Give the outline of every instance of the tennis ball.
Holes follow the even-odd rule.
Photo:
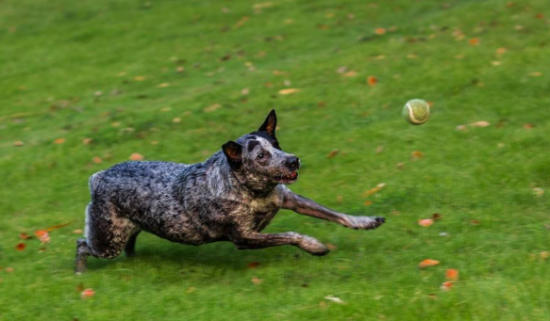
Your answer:
[[[418,99],[409,100],[405,105],[403,109],[402,115],[405,120],[411,124],[416,125],[420,125],[426,122],[430,115],[430,109],[428,104],[424,100]]]

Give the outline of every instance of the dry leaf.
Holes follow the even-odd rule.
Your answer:
[[[427,227],[432,225],[434,221],[432,220],[434,219],[422,219],[418,221],[418,224],[423,227]]]
[[[357,72],[355,71],[349,71],[343,74],[344,77],[352,78],[350,77],[355,77],[357,76]]]
[[[377,186],[369,190],[364,193],[363,193],[362,197],[366,197],[368,196],[376,193],[383,189],[386,185],[385,183],[379,183]]]
[[[180,123],[181,122],[181,118],[177,117],[173,119],[172,122],[175,123]]]
[[[20,233],[19,236],[22,240],[27,240],[32,239],[32,236],[27,235],[29,234],[24,233]]]
[[[158,84],[157,87],[160,88],[165,88],[170,86],[170,84],[168,83],[160,83],[162,84]]]
[[[378,146],[376,150],[376,154],[379,154],[383,152],[384,148],[384,146],[382,145],[380,146]]]
[[[537,19],[542,19],[540,20],[544,19],[545,15],[541,13],[539,13],[535,15],[536,20]]]
[[[467,131],[467,127],[464,125],[458,125],[456,128],[456,130],[461,131],[465,131],[463,132]]]
[[[259,262],[253,261],[255,262],[249,262],[247,265],[248,268],[253,269],[258,267],[259,265],[260,267],[260,262]]]
[[[18,243],[16,246],[16,250],[18,251],[22,251],[25,250],[26,246],[26,244],[21,242],[22,243]]]
[[[474,46],[479,44],[480,42],[481,41],[477,38],[473,38],[469,40],[469,44]]]
[[[541,253],[540,251],[540,255],[541,259],[545,260],[546,259],[549,257],[550,257],[550,252],[546,251],[542,251]]]
[[[345,302],[339,298],[338,297],[330,296],[326,296],[325,299],[326,299],[333,302],[340,304],[345,304]]]
[[[15,272],[14,271],[13,267],[7,267],[6,266],[5,271],[9,273]]]
[[[75,229],[77,230],[73,230],[72,233],[75,234],[83,234],[83,230],[81,229]]]
[[[91,298],[95,295],[95,291],[93,289],[89,288],[84,290],[81,293],[81,298],[83,299],[87,299]]]
[[[25,144],[21,141],[15,141],[13,144],[13,146],[20,147],[24,145]]]
[[[102,163],[102,159],[99,157],[95,157],[91,160],[95,163],[98,164]]]
[[[536,187],[532,189],[534,190],[533,191],[534,195],[539,197],[543,196],[544,192],[544,190],[542,188]]]
[[[398,163],[396,166],[397,169],[402,170],[404,169],[405,165],[404,163]]]
[[[137,81],[142,81],[146,79],[146,77],[144,76],[138,76],[134,77],[134,80]]]
[[[418,151],[413,151],[411,154],[412,160],[414,160],[419,159],[424,157],[424,154],[422,152]]]
[[[337,249],[337,246],[334,245],[330,243],[327,243],[325,244],[327,248],[331,251],[333,251]]]
[[[471,221],[470,219],[470,224],[474,226],[480,225],[480,221],[476,219],[472,219]]]
[[[369,200],[366,201],[362,204],[365,206],[371,206],[369,205],[373,204],[373,202]]]
[[[369,76],[367,79],[367,84],[370,86],[374,86],[376,85],[378,81],[376,77],[372,76]]]
[[[474,127],[482,127],[480,128],[490,126],[490,123],[486,121],[480,121],[476,122],[469,124]]]
[[[278,94],[279,93],[281,95],[287,95],[296,93],[300,91],[299,89],[293,88],[286,88],[288,89],[283,89],[279,90]]]
[[[447,269],[445,275],[446,279],[450,280],[451,281],[457,281],[459,277],[459,271],[455,269]]]
[[[47,232],[50,232],[61,228],[67,226],[72,223],[68,222],[70,223],[65,223],[53,226],[48,227],[45,229],[43,229]]]
[[[343,74],[347,72],[348,70],[349,69],[345,66],[340,66],[342,67],[337,68],[336,72],[340,74]]]
[[[530,75],[528,76],[534,77],[538,77],[542,76],[542,72],[532,72],[528,74]]]
[[[386,33],[386,30],[383,28],[379,28],[375,29],[374,33],[378,35],[382,35]]]
[[[336,197],[336,201],[339,205],[340,204],[343,202],[343,196],[341,195],[337,195]]]
[[[440,289],[443,291],[448,291],[453,287],[453,283],[450,281],[446,281],[448,282],[444,282],[441,286]]]
[[[253,277],[251,280],[252,283],[256,285],[258,285],[262,283],[264,281],[256,277]]]
[[[76,291],[80,293],[80,292],[84,291],[85,288],[83,283],[79,283],[76,287]]]
[[[244,95],[248,95],[250,91],[249,88],[245,88],[241,90],[241,94]]]
[[[527,129],[531,129],[535,127],[533,124],[529,123],[526,124],[525,125],[524,123],[523,128]]]
[[[34,231],[35,236],[42,242],[42,244],[51,242],[50,241],[50,237],[48,232],[44,230],[39,230],[35,232]]]
[[[435,221],[439,220],[440,218],[441,220],[441,214],[437,213],[433,213],[435,214],[432,214],[432,219]]]
[[[330,159],[336,156],[339,152],[339,150],[337,149],[333,150],[327,155],[328,160],[329,159]]]
[[[439,264],[440,262],[436,260],[430,259],[426,259],[422,261],[418,264],[419,268],[424,268],[434,266]]]
[[[55,142],[53,143],[58,144],[62,144],[66,141],[65,138],[59,138],[53,141]]]
[[[214,104],[209,106],[205,108],[204,107],[204,112],[208,113],[213,112],[218,109],[222,107],[220,104]]]
[[[92,139],[90,138],[84,138],[82,141],[83,144],[85,145],[89,145],[92,141]]]
[[[141,154],[137,153],[134,153],[130,155],[129,159],[135,161],[140,161],[144,159],[144,158]]]

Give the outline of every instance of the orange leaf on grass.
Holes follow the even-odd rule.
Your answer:
[[[376,85],[378,81],[376,77],[374,76],[369,76],[367,79],[367,84],[370,86],[374,86]]]
[[[444,282],[441,286],[440,289],[444,291],[449,291],[453,286],[453,282],[449,281]]]
[[[480,121],[476,122],[469,124],[474,127],[479,127],[483,128],[484,127],[490,126],[490,123],[486,121]]]
[[[450,280],[451,281],[457,281],[459,277],[459,271],[455,269],[447,269],[446,273],[445,274],[446,279]]]
[[[379,183],[377,186],[367,191],[361,196],[366,197],[368,196],[376,193],[380,191],[385,187],[385,183]]]
[[[299,89],[293,88],[286,88],[288,89],[283,89],[279,90],[278,94],[279,93],[281,95],[287,95],[296,93],[300,91]]]
[[[65,138],[59,138],[53,141],[55,142],[53,143],[58,144],[62,144],[66,141]]]
[[[22,251],[25,250],[26,246],[26,244],[21,242],[22,243],[18,243],[16,246],[16,250],[18,251]]]
[[[440,262],[436,260],[430,259],[426,259],[422,261],[418,264],[419,268],[424,268],[434,266],[439,264]]]
[[[328,160],[329,159],[330,159],[336,156],[339,152],[339,150],[337,149],[333,150],[327,155]]]
[[[373,202],[369,200],[368,200],[366,201],[365,201],[363,205],[366,206],[371,206],[369,205],[373,204]]]
[[[71,223],[69,222],[67,223],[65,223],[61,224],[48,227],[45,229],[43,229],[47,232],[50,232],[58,229],[69,225]]]
[[[418,159],[423,158],[424,154],[422,152],[418,151],[413,151],[411,154],[413,160],[414,160]]]
[[[19,236],[22,240],[27,240],[32,239],[32,236],[29,235],[25,233],[20,233]]]
[[[81,298],[83,299],[87,299],[91,298],[95,295],[95,291],[93,289],[89,288],[84,290],[81,293]]]
[[[247,265],[247,267],[253,269],[258,267],[259,265],[260,267],[260,262],[255,261],[253,262],[249,262]]]
[[[469,40],[469,44],[474,46],[479,44],[480,42],[481,41],[477,38],[473,38]]]
[[[43,243],[49,243],[50,241],[50,237],[47,231],[43,230],[39,230],[34,233],[39,240]]]
[[[382,35],[386,33],[386,30],[383,28],[379,28],[375,29],[375,34],[380,35]]]
[[[422,219],[418,221],[418,224],[423,227],[427,227],[432,225],[433,223],[433,219]]]
[[[258,285],[262,283],[264,281],[256,277],[253,277],[251,280],[251,282],[255,284],[256,285]]]
[[[135,161],[140,161],[144,159],[144,158],[141,154],[137,153],[134,153],[130,155],[129,159]]]

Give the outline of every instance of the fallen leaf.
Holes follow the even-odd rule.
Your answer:
[[[374,194],[380,191],[384,188],[386,184],[384,183],[379,183],[377,186],[363,193],[362,197],[366,197],[370,195]]]
[[[523,128],[527,129],[531,129],[535,127],[533,124],[529,123],[526,124],[525,125],[524,123]]]
[[[50,237],[48,232],[44,230],[39,230],[34,232],[35,236],[42,242],[42,244],[51,242],[50,241]]]
[[[327,155],[328,160],[329,159],[330,159],[336,156],[339,152],[339,150],[337,149],[333,150]]]
[[[366,201],[362,204],[365,206],[369,206],[373,204],[373,202],[369,200]]]
[[[474,46],[479,44],[480,42],[481,41],[477,38],[473,38],[469,40],[469,44]]]
[[[144,158],[141,154],[137,153],[134,153],[130,155],[129,159],[135,161],[140,161],[144,159]]]
[[[480,225],[480,221],[476,219],[471,219],[469,222],[471,223],[469,224],[475,226]]]
[[[83,234],[83,230],[81,229],[75,229],[77,230],[73,230],[72,233],[75,234]]]
[[[550,252],[546,251],[542,251],[541,253],[540,251],[540,255],[541,259],[545,260],[546,259],[549,257],[550,257]]]
[[[181,122],[181,118],[177,117],[173,119],[172,122],[175,123],[180,123]]]
[[[540,20],[544,19],[545,15],[541,13],[539,13],[535,15],[536,20],[537,19],[541,19]]]
[[[255,261],[253,262],[249,262],[247,265],[248,268],[253,269],[258,267],[259,265],[260,267],[260,262]]]
[[[344,74],[345,73],[348,71],[348,67],[346,66],[342,66],[338,68],[337,68],[336,72],[340,74]]]
[[[98,157],[93,157],[92,161],[97,164],[103,163],[102,162],[102,158]]]
[[[469,124],[474,127],[482,127],[480,128],[490,126],[490,123],[486,121],[480,121],[476,122]]]
[[[95,295],[95,291],[93,289],[89,288],[84,290],[81,293],[81,298],[83,299],[87,299],[91,298]]]
[[[544,189],[538,187],[534,187],[536,188],[533,188],[533,191],[534,195],[539,197],[543,196],[544,192]]]
[[[18,243],[16,246],[16,250],[19,251],[24,251],[26,247],[26,244],[21,242],[22,243]]]
[[[424,157],[424,154],[422,152],[418,151],[413,151],[411,154],[412,159],[415,160],[419,159]]]
[[[69,223],[65,223],[53,226],[48,227],[45,229],[44,229],[46,232],[50,232],[61,228],[67,226],[71,224],[71,222],[67,222]]]
[[[14,271],[13,267],[7,267],[6,266],[5,271],[9,273],[15,272]]]
[[[499,47],[496,51],[496,54],[499,55],[501,55],[507,52],[507,49],[502,47],[500,49]]]
[[[288,89],[283,89],[279,90],[278,94],[279,93],[281,95],[287,95],[296,93],[300,91],[299,89],[293,88],[286,88]]]
[[[251,280],[252,283],[256,285],[258,285],[262,283],[264,281],[256,277],[253,277]]]
[[[422,219],[418,221],[418,224],[423,227],[427,227],[432,225],[434,221],[432,220],[434,219]]]
[[[352,78],[350,77],[355,77],[357,76],[357,72],[355,71],[349,71],[343,74],[344,77]]]
[[[85,145],[89,145],[92,141],[92,139],[90,138],[84,138],[82,141],[83,144]]]
[[[136,81],[142,81],[146,79],[146,77],[144,76],[135,76],[134,79]]]
[[[456,128],[456,130],[461,131],[467,132],[465,131],[467,131],[467,127],[464,125],[458,125]]]
[[[234,27],[236,28],[240,28],[245,23],[249,20],[249,17],[247,16],[242,17],[237,23],[236,23]]]
[[[214,104],[209,106],[205,108],[204,107],[204,112],[208,113],[213,112],[218,109],[222,107],[220,104]]]
[[[433,213],[435,214],[432,214],[432,218],[435,222],[436,221],[441,219],[441,214],[437,213]]]
[[[337,249],[337,246],[334,245],[330,243],[327,243],[325,244],[327,248],[331,251],[333,251]]]
[[[447,281],[443,283],[440,288],[443,291],[448,291],[453,287],[453,283],[451,281]]]
[[[20,147],[24,145],[25,144],[21,141],[15,141],[13,144],[13,146]]]
[[[330,296],[326,296],[325,299],[326,299],[333,302],[340,304],[345,304],[345,302],[339,298],[338,297]]]
[[[59,138],[53,141],[55,142],[53,143],[58,144],[62,144],[66,141],[65,138]]]
[[[436,260],[430,259],[426,259],[422,261],[418,264],[419,268],[424,268],[434,266],[439,264],[440,262]]]
[[[241,94],[244,95],[248,95],[250,91],[249,88],[245,88],[241,90]]]
[[[382,145],[380,146],[378,146],[375,152],[377,153],[375,154],[379,154],[383,152],[384,148],[384,146]]]
[[[27,240],[32,239],[32,236],[27,235],[29,234],[24,233],[20,233],[19,236],[22,240]]]
[[[170,83],[161,83],[156,86],[159,88],[165,88],[170,86]]]
[[[339,205],[340,204],[343,202],[343,196],[341,195],[337,195],[336,197],[336,201]]]
[[[376,85],[378,81],[376,77],[372,76],[369,76],[367,79],[367,84],[370,86],[374,86]]]
[[[84,291],[85,288],[83,283],[79,283],[76,287],[76,291],[80,293],[80,292]]]
[[[176,72],[181,73],[185,71],[185,68],[181,66],[179,66],[176,68]]]
[[[445,275],[446,279],[450,280],[451,281],[457,281],[459,277],[459,271],[455,269],[447,269]]]
[[[379,28],[375,29],[374,33],[378,35],[382,35],[386,33],[386,30],[383,28]]]
[[[528,74],[530,75],[528,76],[534,77],[538,77],[542,76],[542,72],[532,72]]]

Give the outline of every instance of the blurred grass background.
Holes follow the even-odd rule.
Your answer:
[[[489,320],[545,320],[550,313],[549,245],[550,123],[549,4],[543,0],[514,1],[324,1],[287,0],[277,1],[65,1],[1,0],[0,5],[0,315],[0,320],[81,320],[258,320]],[[229,242],[193,247],[173,244],[150,235],[139,236],[136,259],[118,258],[112,261],[89,259],[89,273],[79,277],[72,275],[76,230],[83,228],[83,212],[89,199],[87,177],[137,153],[147,159],[190,163],[203,161],[225,142],[257,128],[272,107],[278,111],[280,146],[303,159],[302,177],[291,189],[339,211],[355,214],[385,216],[388,222],[375,232],[352,231],[333,224],[282,211],[266,232],[293,231],[311,235],[336,247],[328,257],[312,257],[292,247],[238,252]],[[423,126],[410,126],[400,116],[402,106],[412,97],[432,101],[432,118]],[[43,245],[35,239],[24,241],[18,235],[64,223],[71,225],[51,232],[51,243]],[[460,279],[449,292],[439,290],[447,268],[459,269]],[[416,221],[440,213],[441,219],[425,229]],[[423,271],[416,266],[426,258],[439,260],[441,264]],[[87,301],[79,296],[83,288],[92,288],[97,294]],[[377,194],[363,196],[380,182],[387,186]],[[295,94],[280,95],[280,89],[299,89]],[[326,296],[340,297],[344,305],[327,300]],[[481,121],[491,124],[485,128],[469,125]],[[420,151],[424,157],[412,160],[413,151]],[[378,80],[374,86],[366,81],[370,75]],[[24,251],[15,250],[18,243],[26,243]]]

